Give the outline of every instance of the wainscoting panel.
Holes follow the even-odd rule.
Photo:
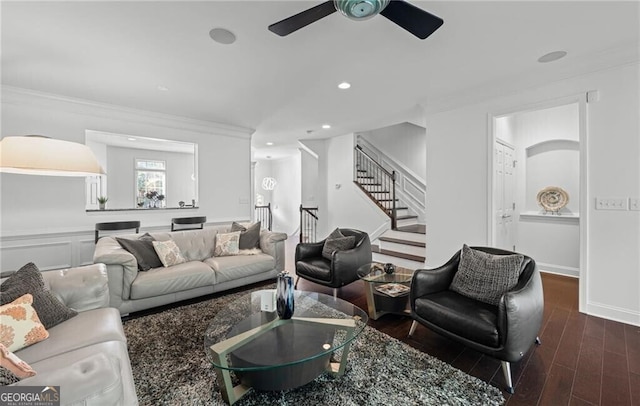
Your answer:
[[[65,268],[74,266],[73,255],[73,241],[68,240],[50,241],[40,241],[31,243],[23,241],[19,241],[11,245],[3,243],[0,250],[2,271],[14,271],[19,269],[28,262],[34,262],[40,270],[45,270]]]

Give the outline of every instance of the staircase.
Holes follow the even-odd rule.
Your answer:
[[[415,269],[424,267],[426,242],[425,235],[425,225],[419,223],[419,217],[406,203],[399,195],[396,190],[396,182],[397,174],[395,170],[390,171],[385,168],[362,149],[358,144],[354,150],[354,183],[382,210],[391,218],[391,229],[386,231],[372,243],[373,260],[384,263],[389,262],[406,268]]]

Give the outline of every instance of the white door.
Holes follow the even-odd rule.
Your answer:
[[[515,202],[515,153],[514,148],[496,140],[494,157],[495,161],[495,191],[494,198],[495,216],[494,214],[496,235],[495,242],[496,247],[508,250],[515,250],[515,224],[514,220]]]

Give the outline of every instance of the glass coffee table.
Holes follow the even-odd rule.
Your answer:
[[[205,334],[205,349],[215,369],[222,396],[230,404],[235,403],[251,389],[270,391],[286,390],[301,386],[313,380],[326,371],[338,376],[344,373],[351,342],[361,333],[369,319],[364,311],[348,302],[320,293],[295,291],[295,308],[293,317],[287,320],[279,319],[275,311],[261,311],[261,302],[264,291],[256,291],[239,298],[220,311],[211,322]],[[234,385],[231,372],[237,377],[238,384]],[[334,353],[339,362],[332,362],[331,357]]]
[[[396,266],[392,273],[386,273],[384,269],[385,264],[373,262],[359,267],[356,274],[364,281],[368,312],[371,319],[376,320],[383,315],[388,313],[401,314],[410,314],[408,307],[408,300],[410,288],[410,284],[415,270]]]

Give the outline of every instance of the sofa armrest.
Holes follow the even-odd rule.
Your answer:
[[[110,285],[112,289],[112,295],[116,295],[124,299],[130,299],[130,288],[138,273],[138,265],[134,256],[129,252],[121,247],[119,243],[112,237],[104,237],[99,239],[96,245],[93,259],[95,263],[102,263],[107,265],[107,271],[109,275]],[[120,281],[122,281],[122,285],[119,287]],[[117,275],[112,275],[112,273],[117,273]],[[114,286],[115,282],[119,286]]]
[[[109,293],[107,272],[104,264],[95,264],[91,265],[59,270],[41,272],[46,286],[66,305],[80,312],[109,306]]]
[[[261,230],[260,237],[260,248],[264,253],[274,257],[276,264],[275,269],[280,272],[284,270],[285,264],[285,249],[284,245],[288,235],[285,233],[274,232],[266,230]]]
[[[38,386],[42,387],[53,386],[60,386],[60,405],[122,405],[124,396],[122,380],[120,374],[120,367],[119,360],[101,353],[97,353],[77,362],[67,365],[61,365],[60,368],[37,373],[35,376],[21,380],[11,386]]]

